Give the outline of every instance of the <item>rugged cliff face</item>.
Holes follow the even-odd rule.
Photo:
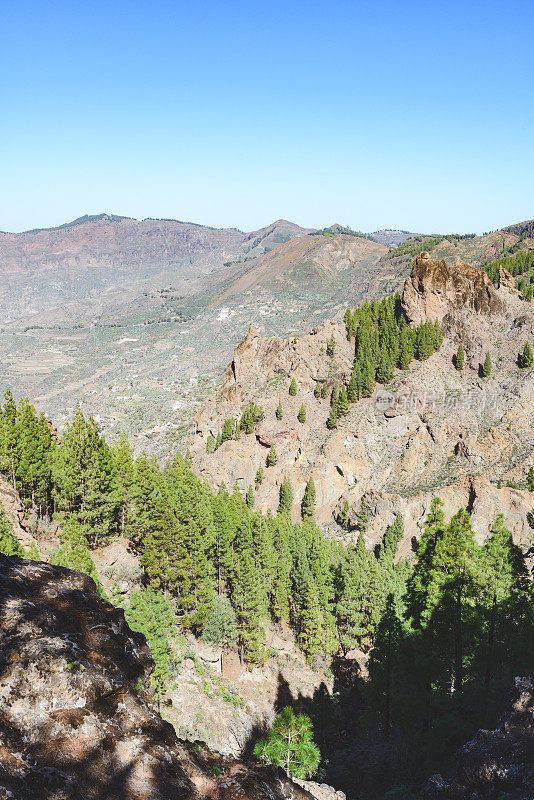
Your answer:
[[[465,309],[471,309],[479,314],[494,315],[504,314],[506,310],[505,302],[496,293],[487,275],[478,268],[460,261],[449,265],[445,260],[434,261],[426,251],[417,256],[411,276],[405,283],[402,299],[402,304],[407,317],[410,322],[417,324],[426,319],[437,319],[441,322],[446,315]]]
[[[235,351],[220,391],[200,408],[190,446],[196,470],[213,485],[237,483],[244,492],[253,483],[258,466],[264,465],[269,446],[275,445],[278,464],[265,470],[264,480],[255,492],[256,508],[276,510],[281,482],[286,475],[291,481],[294,494],[293,517],[298,520],[305,483],[312,476],[317,490],[316,520],[336,535],[346,536],[335,524],[336,514],[348,502],[350,524],[364,495],[372,513],[366,543],[373,547],[398,512],[403,514],[406,533],[400,552],[410,552],[412,537],[417,537],[432,499],[439,492],[450,515],[462,506],[470,508],[478,540],[484,539],[498,512],[503,512],[517,542],[528,550],[533,535],[527,517],[533,510],[534,496],[524,488],[534,446],[534,371],[517,369],[517,356],[527,340],[534,338],[534,310],[505,282],[496,290],[482,271],[460,261],[452,264],[433,260],[424,253],[418,257],[400,300],[410,322],[439,318],[445,338],[441,351],[403,371],[397,370],[394,379],[385,387],[378,386],[373,396],[351,405],[348,416],[339,421],[337,430],[329,431],[326,426],[330,402],[313,397],[317,380],[327,382],[328,398],[334,384],[349,380],[355,344],[347,341],[343,323],[326,321],[308,334],[294,338],[264,337],[253,327]],[[212,454],[205,453],[208,434],[217,435],[227,417],[238,417],[251,400],[263,407],[265,417],[253,433],[224,443]],[[460,374],[453,366],[453,356],[461,342],[466,356],[466,368]],[[491,378],[482,381],[478,369],[488,351],[494,367]],[[337,343],[334,359],[327,358],[326,346],[332,335]],[[287,390],[293,377],[297,384],[297,396],[290,397]],[[302,402],[306,410],[305,424],[296,420]],[[283,420],[276,420],[275,411],[280,401],[283,408]],[[519,488],[503,486],[509,481]]]
[[[303,799],[312,795],[287,779],[283,771],[257,764],[248,764],[214,754],[201,744],[181,741],[151,705],[149,679],[153,663],[144,637],[129,630],[122,611],[101,600],[92,581],[86,575],[47,564],[0,556],[0,799],[5,800],[138,800],[189,800],[205,798],[212,800],[262,800]]]
[[[509,798],[515,800],[531,800],[534,796],[534,681],[532,677],[517,679],[511,708],[504,716],[498,728],[492,731],[480,730],[473,739],[462,748],[457,755],[453,778],[447,780],[438,775],[433,776],[423,792],[423,800],[489,800],[495,798]]]

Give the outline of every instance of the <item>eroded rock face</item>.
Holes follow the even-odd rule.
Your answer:
[[[436,319],[441,322],[446,315],[452,311],[462,309],[471,309],[479,314],[505,314],[506,306],[496,293],[487,275],[478,268],[460,261],[450,265],[444,260],[434,261],[426,251],[417,256],[411,276],[406,281],[401,300],[402,306],[409,321],[416,325],[428,319]]]
[[[84,574],[42,563],[0,556],[0,799],[7,800],[188,800],[212,799],[273,800],[310,798],[310,794],[287,779],[282,770],[226,758],[211,752],[205,745],[178,740],[172,727],[152,708],[149,680],[153,664],[144,636],[132,632],[125,622],[123,612],[100,599],[93,581]]]
[[[495,798],[512,798],[516,800],[531,800],[534,796],[534,681],[532,677],[516,679],[512,708],[503,718],[498,728],[492,731],[481,730],[458,752],[453,779],[447,780],[439,775],[432,776],[423,793],[423,800],[489,800]]]
[[[403,515],[406,535],[399,548],[402,555],[410,555],[413,537],[419,537],[432,497],[441,495],[449,517],[461,507],[469,507],[478,540],[483,542],[498,513],[503,513],[516,541],[528,552],[532,545],[531,517],[534,495],[526,491],[526,476],[534,461],[534,371],[517,368],[517,355],[534,335],[534,312],[514,288],[505,286],[495,289],[484,272],[461,261],[450,264],[420,254],[405,287],[401,303],[412,323],[439,318],[444,338],[442,349],[423,362],[413,361],[407,370],[398,370],[388,386],[377,385],[373,396],[350,405],[348,416],[337,421],[337,430],[326,429],[333,384],[349,383],[354,355],[354,341],[348,342],[342,321],[325,322],[309,333],[295,338],[263,337],[253,327],[236,350],[221,391],[199,408],[195,433],[188,442],[196,471],[214,487],[237,485],[244,493],[254,482],[258,467],[264,467],[263,483],[255,490],[255,509],[276,512],[282,480],[288,477],[293,489],[292,520],[300,521],[300,506],[307,480],[313,478],[316,491],[315,521],[328,532],[349,539],[355,536],[354,521],[363,496],[370,507],[371,519],[367,534],[367,547],[374,547],[398,512]],[[205,452],[208,434],[217,435],[227,417],[238,419],[249,401],[262,406],[265,417],[253,433],[225,443],[214,453]],[[479,369],[488,351],[494,367],[490,379],[480,379]],[[352,530],[342,531],[335,523],[347,503]],[[465,369],[459,373],[454,366],[454,357],[461,342],[465,355]],[[278,458],[276,465],[266,469],[266,458],[269,446],[274,445]],[[317,381],[326,382],[326,399],[313,394]],[[334,358],[327,357],[326,350],[332,334],[336,343]],[[306,407],[306,423],[297,422],[301,403]],[[293,377],[297,385],[296,397],[287,393]],[[281,403],[284,417],[278,421],[275,411]]]

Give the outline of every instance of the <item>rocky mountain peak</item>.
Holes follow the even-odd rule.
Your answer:
[[[422,252],[417,257],[410,277],[406,280],[402,295],[402,306],[409,321],[413,324],[418,324],[426,319],[436,319],[441,322],[448,313],[464,309],[470,309],[480,314],[496,315],[505,313],[506,307],[503,299],[498,296],[487,274],[477,267],[458,260],[450,264],[443,260],[433,260],[428,252]]]

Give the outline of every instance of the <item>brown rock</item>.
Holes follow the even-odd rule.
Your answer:
[[[123,612],[101,599],[92,580],[83,574],[47,564],[0,556],[0,798],[15,800],[146,800],[225,800],[235,796],[245,800],[303,800],[311,795],[288,779],[281,769],[256,764],[249,764],[211,752],[203,743],[179,741],[171,725],[163,720],[153,707],[149,680],[153,664],[145,638],[127,628]]]
[[[459,261],[451,265],[444,261],[434,261],[426,251],[417,256],[411,276],[406,281],[401,300],[402,306],[409,321],[416,325],[428,319],[441,321],[451,311],[469,308],[480,314],[504,314],[506,310],[504,302],[497,295],[486,273],[478,268]]]
[[[224,677],[230,681],[237,681],[241,675],[242,669],[241,661],[238,654],[230,651],[231,652],[223,652],[222,659],[222,673]]]

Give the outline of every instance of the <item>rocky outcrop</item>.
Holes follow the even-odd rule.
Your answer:
[[[402,295],[402,305],[411,322],[439,318],[445,339],[440,352],[397,373],[387,387],[377,386],[373,396],[354,403],[333,431],[326,429],[331,388],[350,378],[355,344],[347,341],[344,325],[336,321],[323,323],[308,334],[292,338],[264,337],[253,327],[236,350],[221,391],[201,407],[196,417],[196,432],[189,442],[195,468],[213,487],[237,484],[244,493],[253,484],[259,465],[264,467],[263,483],[255,490],[255,508],[276,513],[282,480],[288,477],[293,489],[293,520],[300,520],[300,505],[306,483],[312,476],[316,490],[315,519],[326,531],[349,539],[355,530],[341,531],[335,522],[347,502],[349,527],[364,496],[372,514],[366,536],[369,549],[377,543],[397,512],[403,515],[406,534],[399,551],[409,556],[413,539],[418,537],[433,496],[442,497],[448,517],[462,507],[469,507],[478,541],[484,540],[498,513],[503,513],[517,543],[527,550],[531,547],[534,495],[526,491],[526,474],[534,462],[534,371],[517,369],[517,355],[534,335],[534,312],[515,290],[504,286],[495,289],[483,271],[458,261],[451,265],[420,254]],[[223,443],[214,454],[205,452],[208,434],[217,435],[227,417],[238,418],[249,401],[262,406],[265,415],[253,434]],[[489,351],[494,369],[489,380],[479,378],[479,366]],[[453,357],[462,342],[466,366],[461,373],[454,368]],[[279,459],[274,467],[264,468],[269,445],[274,445]],[[327,381],[326,399],[314,397],[315,381]],[[327,343],[333,334],[336,344],[334,359],[326,355]],[[297,382],[297,394],[293,398],[287,393],[293,377]],[[301,403],[306,407],[306,423],[297,422]],[[275,412],[280,401],[284,417],[278,421]]]
[[[423,800],[493,800],[499,798],[512,798],[516,800],[531,800],[534,796],[534,678],[517,678],[512,707],[502,719],[498,728],[492,731],[480,730],[471,741],[462,748],[457,755],[453,778],[448,780],[439,775],[432,776],[423,793]]]
[[[228,800],[239,797],[243,800],[299,800],[313,796],[289,780],[282,770],[253,763],[249,764],[211,752],[204,744],[181,741],[151,705],[150,678],[153,663],[144,637],[129,630],[122,611],[101,600],[91,579],[83,574],[47,564],[0,556],[0,800],[156,800]]]
[[[470,309],[479,314],[492,315],[505,313],[506,307],[503,301],[496,293],[487,275],[478,268],[461,261],[449,265],[445,260],[434,261],[426,251],[417,256],[412,273],[405,283],[401,301],[405,314],[411,323],[418,324],[426,319],[437,319],[441,322],[448,313],[460,310]]]

